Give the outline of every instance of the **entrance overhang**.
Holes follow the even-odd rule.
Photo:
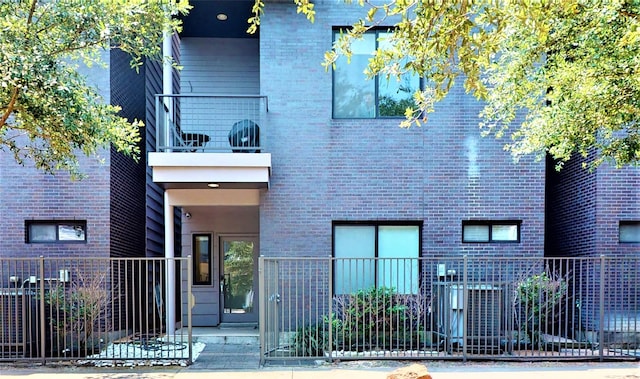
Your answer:
[[[169,189],[164,192],[167,194],[167,205],[180,207],[191,206],[260,206],[260,194],[261,190],[256,189]]]
[[[153,173],[152,178],[154,182],[158,183],[165,189],[206,189],[209,184],[213,183],[220,189],[257,189],[268,188],[271,170],[271,153],[192,153],[170,152],[150,152],[148,158],[148,163]]]

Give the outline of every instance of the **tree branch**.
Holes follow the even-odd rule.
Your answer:
[[[620,13],[625,16],[631,18],[633,18],[637,20],[640,20],[640,14],[636,13],[628,12],[630,11],[621,10]]]
[[[32,1],[28,18],[27,23],[28,25],[32,23],[33,16],[35,12],[35,8],[37,4],[37,0],[32,0]]]
[[[100,39],[82,46],[78,45],[74,46],[68,46],[58,50],[52,51],[50,54],[55,56],[56,55],[63,53],[67,53],[79,50],[81,50],[94,46],[98,46],[108,41],[108,39],[104,38],[106,39]]]
[[[7,120],[13,111],[18,95],[18,88],[16,85],[13,90],[10,102],[9,103],[6,108],[5,112],[0,120],[0,128],[4,127],[4,124],[5,126]]]

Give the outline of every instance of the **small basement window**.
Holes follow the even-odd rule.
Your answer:
[[[467,243],[511,242],[520,242],[520,229],[521,221],[517,220],[510,220],[506,221],[502,220],[483,220],[479,221],[474,220],[470,221],[462,221],[462,242]]]
[[[75,220],[71,221],[33,220],[28,220],[25,222],[26,236],[26,243],[86,243],[86,221],[81,221]]]
[[[640,221],[620,221],[619,226],[619,243],[640,243]]]

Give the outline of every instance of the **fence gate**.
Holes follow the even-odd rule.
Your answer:
[[[280,336],[279,329],[280,298],[279,289],[279,262],[276,260],[267,260],[263,257],[259,257],[259,262],[260,304],[260,323],[262,330],[260,334],[261,338],[261,365],[266,355],[278,349],[280,344],[279,341]]]

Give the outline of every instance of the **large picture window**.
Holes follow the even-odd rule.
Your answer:
[[[333,118],[367,118],[390,117],[403,117],[407,107],[413,106],[413,93],[420,88],[420,80],[418,76],[406,74],[402,76],[400,80],[394,77],[387,78],[380,76],[372,80],[366,80],[364,72],[373,53],[378,48],[383,48],[390,43],[387,38],[392,34],[387,31],[376,30],[366,33],[361,40],[353,40],[352,49],[353,54],[349,63],[345,57],[340,57],[336,63],[336,67],[333,72]],[[339,38],[339,31],[334,31],[334,40]]]
[[[334,246],[334,293],[339,294],[353,293],[357,291],[374,287],[381,287],[394,288],[398,293],[413,294],[418,292],[419,277],[418,260],[420,248],[421,225],[417,223],[413,224],[345,224],[336,223],[333,228]]]
[[[80,221],[76,220],[70,221],[44,220],[29,220],[25,222],[26,232],[26,243],[86,243],[86,221]]]

